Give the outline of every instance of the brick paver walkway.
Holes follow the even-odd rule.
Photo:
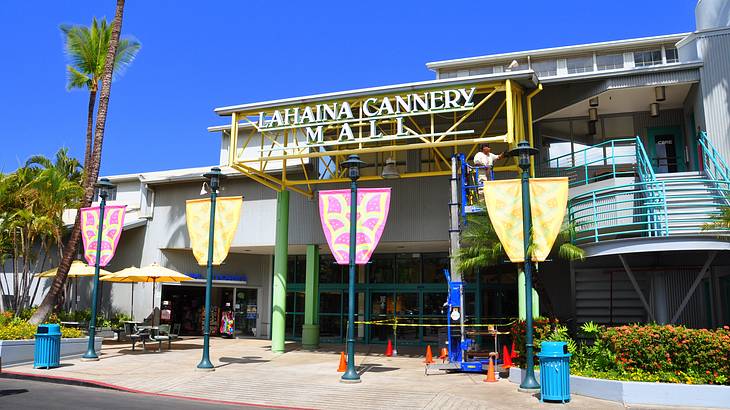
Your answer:
[[[361,384],[345,384],[338,382],[341,374],[336,372],[339,361],[339,346],[314,352],[304,351],[293,345],[287,345],[292,349],[284,354],[274,354],[269,350],[270,342],[263,340],[231,340],[211,339],[211,356],[216,367],[215,372],[202,372],[194,370],[201,357],[202,339],[187,339],[174,342],[172,351],[154,352],[132,352],[129,344],[104,344],[100,362],[83,362],[78,359],[63,360],[60,368],[48,370],[34,369],[30,365],[11,367],[4,370],[29,374],[65,377],[106,383],[128,389],[187,397],[203,398],[268,406],[286,406],[306,408],[348,408],[371,409],[397,408],[420,409],[466,409],[479,408],[502,409],[531,408],[554,408],[559,405],[543,403],[531,395],[517,392],[517,386],[505,380],[494,383],[484,383],[482,374],[441,374],[425,376],[422,357],[388,357],[364,352],[356,356],[356,361],[363,371]],[[620,404],[574,395],[567,407],[585,409],[624,408]]]

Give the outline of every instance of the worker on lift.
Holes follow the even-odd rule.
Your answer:
[[[478,171],[478,178],[479,194],[481,195],[483,185],[485,181],[493,179],[493,165],[495,160],[504,158],[505,152],[498,155],[492,153],[489,144],[483,144],[480,152],[477,152],[473,160],[475,166],[482,167]]]

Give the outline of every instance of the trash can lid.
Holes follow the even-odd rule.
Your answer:
[[[543,341],[541,344],[541,350],[537,357],[566,357],[571,355],[568,352],[567,346],[567,342],[557,342]]]
[[[61,333],[59,324],[42,324],[38,326],[37,330],[37,334],[54,335],[60,335]]]

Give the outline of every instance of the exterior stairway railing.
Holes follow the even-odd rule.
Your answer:
[[[554,158],[544,163],[540,173],[545,176],[566,176],[570,178],[571,194],[568,206],[568,217],[575,227],[574,244],[585,244],[624,238],[709,234],[717,236],[730,236],[730,231],[706,231],[703,227],[721,213],[721,206],[730,196],[730,169],[704,135],[700,139],[704,154],[703,159],[706,164],[705,178],[688,178],[684,176],[658,178],[652,167],[640,138],[611,140]],[[594,183],[617,178],[631,178],[616,181],[594,185]]]

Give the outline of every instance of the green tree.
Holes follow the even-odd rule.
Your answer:
[[[95,84],[101,81],[93,142],[89,142],[87,132],[87,149],[85,157],[85,174],[83,184],[84,194],[79,208],[90,206],[93,197],[94,189],[101,163],[101,156],[112,82],[117,62],[117,56],[120,49],[120,36],[123,19],[125,0],[117,0],[114,19],[112,26],[107,49],[99,49],[98,53],[106,52],[101,76],[95,78]],[[63,250],[63,254],[55,277],[48,292],[40,305],[29,321],[34,324],[38,324],[48,317],[58,302],[59,296],[63,294],[68,272],[76,253],[80,238],[80,212],[77,212],[74,226]],[[128,64],[132,60],[125,60]],[[88,152],[91,146],[91,153]]]
[[[61,30],[65,39],[65,51],[70,63],[67,67],[68,78],[67,89],[88,89],[89,95],[87,114],[86,147],[84,162],[84,166],[88,168],[92,158],[92,151],[94,120],[94,111],[99,84],[104,73],[104,69],[112,35],[112,28],[105,19],[98,20],[94,17],[90,26],[76,25],[61,25]],[[139,42],[130,36],[118,40],[117,50],[115,56],[113,77],[119,77],[134,60],[141,46]]]

